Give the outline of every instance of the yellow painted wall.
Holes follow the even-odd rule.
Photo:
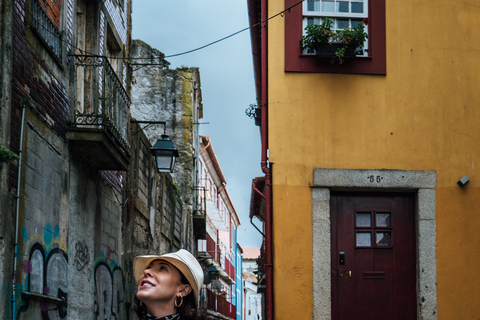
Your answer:
[[[311,188],[314,168],[429,170],[437,172],[437,304],[438,319],[480,319],[480,306],[478,302],[480,283],[478,260],[480,238],[480,174],[476,172],[476,162],[480,162],[480,42],[480,7],[477,0],[444,1],[423,1],[404,0],[386,2],[387,76],[292,73],[284,73],[284,20],[279,17],[269,21],[269,158],[273,165],[273,198],[275,313],[277,319],[312,319],[312,253]],[[269,17],[284,10],[284,1],[269,1]],[[455,184],[465,173],[471,180],[463,190]]]

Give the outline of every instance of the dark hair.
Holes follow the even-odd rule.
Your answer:
[[[188,320],[193,320],[202,319],[198,314],[197,306],[197,302],[193,293],[193,287],[192,290],[188,295],[183,298],[183,303],[178,309],[177,307],[177,311],[180,315],[181,320]],[[179,271],[180,275],[180,282],[183,284],[187,284],[191,286],[190,284],[184,275]]]
[[[193,287],[192,290],[188,295],[184,297],[182,305],[176,310],[180,315],[180,320],[201,320],[205,318],[198,314],[197,306],[197,302],[193,293]],[[147,312],[147,308],[145,304],[141,303],[141,302],[135,295],[134,302],[134,307],[133,309],[136,315],[141,319],[146,319]],[[191,285],[181,271],[176,268],[180,275],[180,283],[185,284]]]

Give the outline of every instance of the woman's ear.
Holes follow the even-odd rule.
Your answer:
[[[181,290],[180,292],[182,292],[182,294],[184,297],[188,295],[191,291],[192,293],[192,289],[190,285],[185,285]]]

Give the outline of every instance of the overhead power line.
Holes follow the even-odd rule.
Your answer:
[[[220,39],[207,44],[197,48],[184,52],[176,54],[165,56],[165,58],[175,57],[178,56],[183,55],[197,51],[203,49],[207,47],[225,40],[238,34],[250,29],[254,27],[262,24],[280,15],[281,16],[283,17],[283,14],[288,11],[289,13],[292,8],[302,3],[305,0],[301,0],[301,1],[278,13],[265,20],[259,22],[251,26],[245,28],[229,35]]]
[[[257,26],[265,23],[274,18],[278,16],[282,16],[283,17],[286,12],[290,13],[290,10],[295,7],[304,2],[306,0],[301,0],[293,5],[278,13],[266,19],[255,24],[233,33],[220,39],[194,49],[179,53],[166,56],[163,58],[169,58],[184,55],[195,52],[210,46],[223,41],[243,32]],[[44,26],[42,24],[38,24],[47,32],[53,36],[59,38],[59,41],[63,42],[72,48],[76,49],[83,53],[87,55],[98,56],[97,54],[90,53],[80,48],[74,46],[71,42],[64,40],[60,38]],[[128,58],[121,57],[117,57],[101,56],[109,59],[126,60],[144,60],[153,59],[150,57]],[[31,16],[31,13],[25,13],[30,16],[31,19],[36,19]]]

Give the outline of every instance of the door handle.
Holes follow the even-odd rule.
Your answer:
[[[340,277],[344,277],[344,273],[342,270],[340,273]],[[351,278],[351,276],[352,272],[350,271],[348,271],[348,277]]]

